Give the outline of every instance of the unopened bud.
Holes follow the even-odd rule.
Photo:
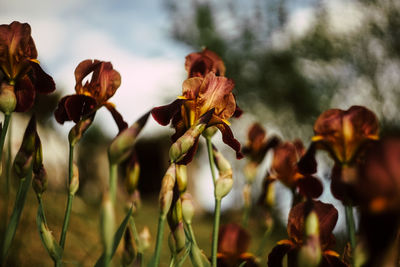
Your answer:
[[[176,178],[176,169],[175,164],[171,164],[162,180],[161,188],[159,198],[160,208],[160,212],[162,217],[165,217],[169,210],[171,206],[173,195],[173,190]]]
[[[141,198],[139,190],[135,189],[134,192],[130,194],[126,203],[126,211],[127,211],[131,208],[133,208],[133,215],[139,208],[140,210],[141,204]]]
[[[132,234],[129,227],[127,227],[125,231],[124,238],[124,248],[122,258],[123,265],[126,266],[130,265],[136,257],[137,253],[137,249],[133,241]]]
[[[33,176],[32,182],[32,186],[35,192],[38,196],[40,196],[44,193],[47,188],[48,181],[47,176],[47,174],[42,164],[42,167],[35,170]]]
[[[15,110],[17,101],[16,96],[14,92],[14,85],[11,85],[5,82],[2,82],[0,88],[0,111],[1,111],[5,114],[9,114],[13,112]]]
[[[222,154],[217,150],[215,146],[213,146],[213,149],[214,161],[216,165],[219,172],[220,177],[228,177],[232,178],[232,169],[230,164]]]
[[[194,216],[195,210],[192,199],[191,195],[189,193],[185,193],[181,196],[182,208],[182,212],[183,218],[186,224],[191,224],[193,216]]]
[[[149,116],[150,112],[148,112],[140,118],[131,126],[120,133],[112,142],[108,150],[109,159],[112,164],[116,164],[120,163],[126,159],[130,155],[136,141],[137,136],[141,131],[145,125]]]
[[[267,207],[273,207],[275,203],[275,184],[276,183],[272,182],[267,185],[269,187],[266,190],[266,192],[264,202]]]
[[[247,208],[248,207],[251,205],[251,185],[249,184],[245,184],[245,186],[243,188],[243,193],[242,191],[244,204]]]
[[[139,234],[139,243],[141,247],[140,248],[141,251],[145,251],[147,249],[151,246],[151,234],[149,229],[146,225]]]
[[[94,116],[91,116],[78,122],[70,131],[68,136],[70,145],[73,146],[77,143],[79,142],[83,135],[92,123],[94,119]]]
[[[35,116],[32,116],[25,131],[22,142],[21,146],[16,156],[13,164],[15,173],[21,179],[27,176],[32,167],[34,161],[35,153],[35,148],[36,150],[35,143],[37,134],[36,131],[36,121]]]
[[[73,172],[69,186],[69,194],[74,195],[78,191],[79,187],[79,170],[76,164],[74,162],[73,167]]]
[[[133,153],[132,157],[128,161],[126,166],[126,170],[125,185],[128,193],[131,194],[136,190],[138,184],[140,172],[140,166],[135,154]]]
[[[216,199],[221,199],[227,195],[231,190],[233,185],[233,179],[231,178],[218,178],[215,184],[215,195]]]
[[[253,183],[255,178],[256,178],[258,168],[258,164],[254,162],[251,161],[246,164],[244,169],[244,173],[246,180],[247,183]]]
[[[43,244],[51,258],[54,260],[60,259],[62,255],[62,251],[61,247],[60,247],[52,234],[52,233],[44,222],[43,218],[39,218],[37,222],[38,223],[39,231],[40,236]],[[41,216],[40,214],[38,217]]]
[[[190,128],[179,138],[176,141],[171,147],[169,151],[170,160],[173,162],[178,162],[185,157],[186,153],[193,147],[200,135],[205,129],[214,111],[214,108],[200,117],[191,128]]]
[[[218,129],[218,128],[214,126],[210,126],[212,127],[209,127],[206,129],[205,130],[202,134],[203,136],[207,138],[212,138],[210,137],[214,136]]]
[[[180,164],[176,164],[176,176],[178,188],[179,192],[183,192],[186,191],[187,185],[187,169],[186,165]]]
[[[319,266],[322,256],[319,238],[319,223],[317,214],[313,210],[307,217],[305,223],[305,229],[304,236],[306,237],[306,241],[302,246],[299,252],[298,256],[298,260],[299,266],[310,267],[315,267]]]
[[[171,233],[173,237],[173,241],[175,241],[173,247],[175,248],[175,252],[178,253],[184,248],[185,248],[186,239],[185,234],[183,222],[181,221]]]
[[[102,242],[104,247],[105,254],[111,255],[113,243],[114,235],[114,218],[115,220],[113,205],[107,193],[105,193],[103,197],[101,212],[100,228]]]

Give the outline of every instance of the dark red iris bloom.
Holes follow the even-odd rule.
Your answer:
[[[165,126],[171,122],[176,131],[172,138],[174,142],[187,131],[190,127],[194,125],[202,115],[214,109],[214,112],[206,127],[216,126],[221,131],[222,135],[223,141],[234,149],[238,158],[242,157],[240,150],[240,143],[234,137],[229,125],[228,119],[234,115],[236,108],[236,103],[235,98],[232,92],[234,85],[233,81],[225,77],[216,76],[213,72],[209,72],[205,77],[195,77],[184,80],[182,96],[179,96],[177,100],[168,105],[157,107],[152,110],[152,115],[157,122]],[[186,155],[179,163],[186,164],[190,162],[197,148],[198,140],[197,138],[196,143]]]
[[[343,201],[347,201],[351,198],[353,185],[357,176],[355,166],[359,157],[367,146],[378,139],[378,121],[374,113],[366,108],[361,106],[351,106],[348,110],[332,109],[326,111],[320,115],[315,123],[314,128],[315,135],[312,139],[313,143],[307,153],[303,158],[300,164],[300,168],[302,172],[308,172],[316,169],[315,152],[318,149],[326,150],[335,162],[332,172],[332,177],[331,190],[334,196]]]
[[[248,252],[250,244],[250,235],[245,229],[238,225],[233,223],[232,223],[221,226],[219,232],[218,244],[217,265],[223,267],[233,267],[240,266],[243,262],[247,263],[243,266],[250,267],[255,267],[259,266],[256,262],[255,256]]]
[[[277,179],[290,189],[294,190],[298,189],[301,195],[311,198],[317,198],[322,194],[323,186],[319,180],[311,174],[301,174],[298,167],[298,163],[300,159],[305,153],[305,149],[302,142],[299,140],[292,142],[285,142],[278,145],[274,150],[274,156],[269,175],[271,179]]]
[[[57,121],[62,124],[66,121],[73,121],[76,123],[91,116],[94,116],[96,111],[104,105],[111,113],[118,126],[120,132],[126,128],[127,128],[127,124],[112,103],[108,102],[108,99],[111,98],[119,87],[121,82],[121,76],[113,67],[111,63],[97,60],[85,60],[80,63],[75,70],[75,74],[76,84],[75,88],[76,94],[66,96],[61,99],[55,112],[55,116]],[[91,79],[83,84],[83,80],[91,74]]]
[[[319,201],[306,201],[298,204],[292,208],[289,214],[287,229],[289,239],[279,241],[268,256],[268,267],[279,267],[283,266],[283,259],[287,254],[288,258],[288,267],[298,267],[298,255],[302,247],[308,245],[313,245],[308,242],[316,242],[318,246],[320,246],[322,259],[319,266],[323,267],[327,266],[347,266],[339,258],[338,254],[330,249],[335,245],[335,239],[332,232],[337,222],[338,217],[338,213],[333,205],[324,203]],[[310,240],[305,235],[305,231],[306,219],[311,211],[315,212],[318,218],[319,231],[319,237],[315,240]]]
[[[22,112],[29,110],[34,104],[36,93],[48,94],[55,90],[55,84],[51,76],[45,73],[39,64],[37,51],[33,40],[31,36],[31,29],[29,24],[14,21],[9,25],[4,24],[0,26],[0,84],[5,82],[12,86],[16,99],[15,111]]]
[[[280,140],[274,136],[267,139],[267,134],[264,128],[258,123],[253,123],[248,131],[247,140],[245,145],[242,150],[243,154],[252,162],[257,165],[261,163],[269,149],[273,148],[278,144]]]
[[[394,251],[398,251],[398,240],[400,221],[400,141],[399,134],[382,138],[381,140],[368,147],[363,160],[358,167],[358,173],[359,177],[355,185],[355,194],[358,196],[361,213],[360,228],[360,240],[365,242],[368,250],[368,263],[364,266],[396,266],[399,258],[391,259],[390,247]]]

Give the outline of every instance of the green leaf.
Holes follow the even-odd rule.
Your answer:
[[[10,220],[5,233],[1,257],[2,261],[5,261],[6,257],[7,257],[8,251],[14,238],[21,214],[25,204],[27,193],[31,183],[32,177],[32,168],[29,172],[28,177],[20,179],[20,183],[17,194],[15,203]]]
[[[55,262],[61,261],[63,252],[62,248],[61,248],[49,229],[45,221],[45,218],[42,205],[40,203],[38,210],[36,218],[37,225],[39,233],[41,240],[49,255]]]
[[[109,259],[107,260],[106,254],[104,251],[102,254],[95,264],[95,267],[107,266],[109,262],[107,261],[111,261],[112,258],[119,244],[120,240],[121,240],[130,218],[132,215],[133,210],[131,207],[130,209],[126,215],[126,216],[117,230],[114,236],[114,239],[111,254]]]

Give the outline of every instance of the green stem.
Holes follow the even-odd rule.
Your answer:
[[[139,236],[133,216],[131,216],[130,220],[130,224],[132,231],[133,235],[136,245],[138,248],[137,259],[139,260],[140,264],[140,266],[143,266],[143,255],[142,244],[140,244],[140,240]]]
[[[215,168],[214,157],[213,152],[211,139],[210,137],[206,137],[207,147],[208,155],[209,159],[209,163],[211,171],[212,177],[215,186],[216,181]]]
[[[217,267],[217,257],[218,239],[219,229],[220,219],[221,199],[215,199],[215,203],[214,220],[213,234],[212,243],[212,252],[211,256],[212,260],[212,265],[213,267]]]
[[[70,193],[68,188],[68,190],[68,196],[67,205],[64,218],[61,235],[59,245],[60,243],[60,247],[64,250],[67,232],[72,208],[72,204],[74,197],[74,195]],[[69,161],[68,182],[68,187],[69,187],[70,184],[72,179],[73,173],[73,165],[74,149],[74,145],[70,144],[69,151]]]
[[[162,246],[163,237],[165,221],[165,216],[163,216],[160,214],[159,218],[157,234],[156,245],[152,260],[151,261],[149,265],[151,267],[156,267],[159,265],[160,259],[160,254]]]
[[[197,242],[196,241],[194,232],[191,224],[187,224],[187,225],[189,232],[192,242],[195,246],[197,246]]]
[[[256,256],[258,258],[262,256],[265,249],[268,243],[270,234],[272,229],[271,227],[268,227],[264,233],[264,234],[260,243],[259,247],[257,251]]]
[[[352,250],[353,252],[356,246],[356,240],[355,225],[353,211],[353,207],[350,205],[345,205],[346,221],[348,234]]]
[[[0,266],[4,263],[8,253],[8,251],[14,238],[19,221],[26,199],[28,190],[30,186],[32,178],[32,170],[30,170],[27,178],[20,179],[19,189],[18,189],[15,203],[10,220],[5,233],[4,240],[2,248],[2,254]]]
[[[110,162],[109,169],[109,186],[111,202],[112,202],[113,206],[115,206],[116,198],[117,183],[118,169],[118,165],[116,164],[111,164]]]
[[[3,153],[3,149],[5,141],[5,139],[8,128],[11,118],[11,113],[7,114],[5,114],[3,125],[1,130],[0,139],[0,164],[1,162]]]

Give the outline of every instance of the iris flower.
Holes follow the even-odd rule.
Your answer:
[[[214,72],[210,72],[204,77],[195,77],[185,80],[183,84],[182,96],[179,96],[177,100],[168,105],[157,107],[152,110],[152,114],[155,120],[162,125],[167,125],[171,122],[176,131],[172,138],[174,142],[187,131],[190,127],[194,125],[202,115],[213,109],[214,111],[209,122],[208,121],[207,127],[215,126],[221,131],[222,135],[223,141],[234,149],[238,158],[242,157],[240,150],[240,143],[234,137],[229,125],[228,119],[234,115],[236,108],[236,103],[235,98],[232,92],[234,85],[233,81],[225,77],[216,76]],[[179,163],[186,164],[191,161],[197,148],[198,138],[195,144],[187,154]]]
[[[312,145],[307,153],[299,164],[302,172],[309,172],[316,169],[315,153],[316,149],[326,150],[334,160],[335,164],[332,171],[332,175],[331,191],[336,198],[346,201],[351,198],[353,185],[357,176],[354,166],[367,145],[378,139],[378,121],[374,113],[365,107],[359,106],[351,106],[348,110],[332,109],[326,111],[319,116],[314,125],[314,129],[315,135],[312,139]]]
[[[319,266],[329,267],[340,266],[347,266],[339,259],[339,255],[330,249],[334,246],[335,240],[332,232],[337,222],[338,217],[338,213],[332,204],[326,204],[319,201],[301,202],[291,209],[288,220],[287,230],[289,238],[279,241],[268,256],[268,267],[279,267],[283,266],[282,262],[285,255],[288,255],[288,267],[297,267],[298,265],[297,261],[302,247],[307,246],[316,247],[314,246],[319,246],[321,250],[322,258]],[[318,236],[310,236],[308,238],[305,234],[306,220],[311,211],[316,213],[318,220]]]
[[[127,128],[127,124],[122,117],[113,104],[107,101],[115,94],[121,83],[121,76],[113,67],[111,63],[97,60],[85,60],[80,63],[75,70],[75,76],[76,84],[75,88],[76,94],[66,96],[61,99],[55,112],[55,116],[57,121],[62,124],[66,121],[73,121],[77,123],[82,120],[95,115],[96,111],[104,105],[111,113],[118,126],[120,132],[126,128]],[[91,74],[90,81],[83,82],[83,80]]]
[[[255,267],[259,266],[256,262],[255,256],[248,252],[250,244],[250,235],[245,229],[238,225],[233,223],[222,225],[219,231],[217,261],[217,265],[222,267],[239,266],[244,262],[247,263],[243,266],[250,267]]]
[[[274,154],[270,172],[270,178],[279,180],[281,182],[286,186],[294,191],[294,190],[298,189],[301,195],[311,198],[319,197],[322,193],[323,189],[321,182],[311,174],[301,174],[298,167],[298,163],[300,159],[305,153],[305,149],[302,142],[299,140],[292,142],[285,142],[278,145],[274,150]]]
[[[31,29],[29,24],[15,21],[8,25],[4,24],[0,26],[0,76],[1,90],[11,90],[15,96],[16,102],[15,106],[6,112],[18,111],[16,112],[23,112],[29,110],[34,104],[36,93],[48,94],[55,90],[55,84],[51,76],[45,73],[41,67],[37,59],[38,55],[34,42],[31,36]],[[6,82],[10,86],[4,86]]]

